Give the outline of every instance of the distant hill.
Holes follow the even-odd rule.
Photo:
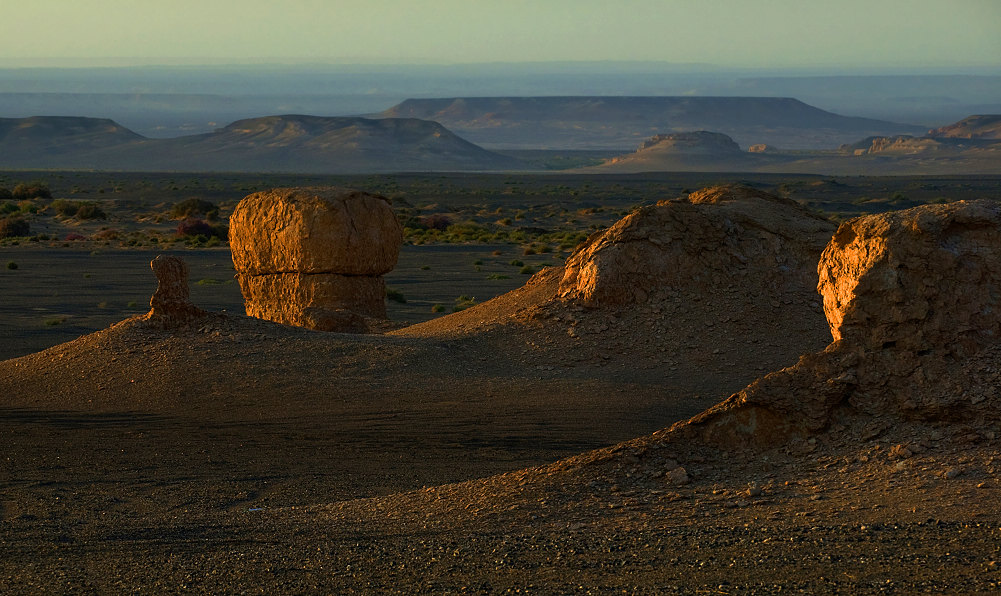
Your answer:
[[[973,115],[953,124],[930,130],[927,136],[935,138],[952,138],[1001,140],[1001,114],[992,114],[990,115]]]
[[[865,136],[911,134],[924,134],[926,128],[869,119],[842,116],[813,107],[795,99],[767,97],[649,97],[579,96],[575,97],[486,97],[423,99],[409,99],[381,113],[378,117],[404,117],[434,120],[474,142],[491,148],[522,149],[528,148],[621,149],[636,147],[641,140],[656,134],[697,130],[710,130],[728,135],[742,146],[764,143],[791,149],[811,149],[832,148]]]
[[[111,147],[126,145],[144,138],[111,120],[79,117],[56,117],[50,116],[18,119],[0,118],[0,164],[15,162],[29,163]]]
[[[945,135],[939,132],[943,130],[956,134],[972,134],[989,133],[993,124],[984,117],[970,117],[956,124],[934,130],[921,137],[909,135],[873,136],[842,145],[836,150],[810,151],[763,150],[759,147],[749,152],[741,152],[728,136],[704,131],[689,133],[656,135],[641,145],[636,151],[609,159],[600,165],[577,170],[581,172],[604,173],[622,173],[662,171],[809,173],[829,175],[891,175],[996,174],[1001,171],[1001,141],[977,136],[971,138]]]
[[[706,131],[696,131],[681,133],[659,134],[647,140],[634,152],[607,160],[603,168],[607,170],[622,171],[642,171],[657,170],[680,171],[688,170],[705,171],[742,170],[755,163],[755,156],[744,153],[733,139],[723,134]]]
[[[0,167],[63,168],[90,168],[107,170],[277,172],[327,173],[449,170],[488,170],[518,167],[517,160],[487,151],[458,137],[437,123],[414,119],[371,119],[356,117],[328,117],[285,115],[240,120],[212,133],[164,139],[144,138],[110,121],[82,118],[64,119],[32,118],[34,134],[4,135],[0,140]],[[63,124],[65,120],[79,121],[76,128]],[[18,131],[22,125],[13,120],[9,128]]]

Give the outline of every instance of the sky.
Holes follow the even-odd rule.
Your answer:
[[[133,64],[378,63],[388,64],[577,61],[660,61],[744,68],[859,67],[906,68],[1001,67],[1001,0],[326,0],[5,0],[0,12],[0,66],[95,66]]]

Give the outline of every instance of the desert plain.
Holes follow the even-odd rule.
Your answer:
[[[0,553],[0,589],[9,592],[182,592],[475,593],[994,592],[1001,581],[1001,517],[997,468],[997,347],[991,310],[998,217],[982,199],[996,198],[1001,177],[844,177],[760,174],[255,176],[23,172],[6,174],[4,185],[45,178],[57,198],[98,203],[106,217],[86,220],[54,214],[50,199],[36,200],[32,236],[0,245],[0,289],[4,361],[0,363]],[[357,187],[387,196],[406,231],[399,264],[386,277],[391,328],[380,334],[321,333],[244,317],[228,248],[209,237],[178,237],[171,207],[197,194],[218,204],[221,223],[245,194],[273,187],[321,185]],[[907,301],[876,288],[833,313],[817,286],[820,261],[839,288],[838,252],[868,237],[894,259],[922,252],[889,231],[923,229],[945,248],[983,246],[975,273],[940,262],[923,272],[917,259],[896,264]],[[187,260],[192,301],[209,313],[179,326],[160,325],[145,313],[156,284],[148,262],[161,253]],[[583,271],[603,254],[612,262],[613,285],[578,283],[567,271]],[[908,215],[847,228],[844,221],[907,209]],[[706,248],[719,228],[738,238],[726,252]],[[668,269],[644,269],[650,250],[663,250]],[[899,306],[916,296],[931,306],[918,316]],[[925,272],[925,286],[907,281]]]

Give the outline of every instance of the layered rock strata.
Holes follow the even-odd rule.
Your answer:
[[[230,246],[248,315],[281,323],[326,331],[362,332],[367,329],[366,320],[386,318],[384,275],[395,266],[402,241],[402,230],[387,198],[357,190],[340,188],[285,188],[256,193],[242,199],[230,219]]]

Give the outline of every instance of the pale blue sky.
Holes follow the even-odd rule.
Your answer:
[[[135,64],[293,62],[455,63],[587,60],[652,60],[740,67],[940,67],[1001,65],[1001,0],[530,0],[104,0],[3,0],[0,16],[0,66],[113,64],[123,62]]]

